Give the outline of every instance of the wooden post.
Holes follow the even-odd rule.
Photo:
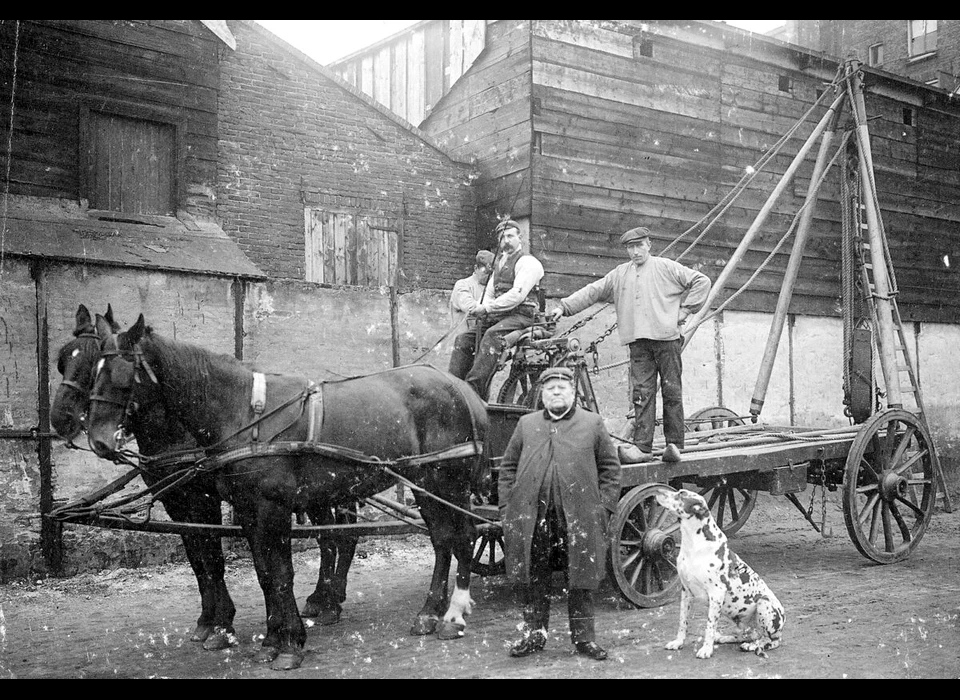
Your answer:
[[[826,169],[830,152],[842,109],[837,108],[834,112],[829,126],[823,137],[799,223],[792,252],[785,272],[780,295],[772,323],[753,396],[750,411],[753,416],[760,416],[779,346],[785,322],[788,315],[793,293],[807,243],[815,210],[816,201],[822,184],[820,181]]]
[[[848,65],[848,88],[855,116],[857,142],[860,154],[860,167],[870,246],[870,253],[873,270],[874,299],[879,328],[877,338],[880,360],[885,382],[888,408],[903,408],[899,374],[897,366],[895,328],[886,250],[881,217],[875,188],[873,163],[859,61],[850,61]]]
[[[390,318],[391,334],[392,356],[393,367],[399,367],[401,362],[399,320],[399,302],[396,286],[389,287],[390,297]]]
[[[806,159],[813,146],[820,138],[830,123],[836,110],[848,97],[842,94],[831,106],[826,114],[803,145],[786,172],[763,207],[731,258],[726,265],[712,288],[707,300],[702,309],[687,322],[684,337],[684,348],[688,344],[696,331],[710,311],[713,303],[723,291],[728,280],[738,268],[757,235],[765,223],[777,202],[790,184],[802,164]]]
[[[45,517],[52,512],[54,501],[54,489],[52,469],[52,455],[50,431],[49,354],[49,335],[46,267],[38,262],[30,266],[36,292],[37,353],[38,381],[38,436],[37,448],[40,482],[41,547],[45,561],[50,571],[58,576],[62,571],[63,559],[62,526]]]
[[[241,278],[235,278],[231,285],[233,300],[234,298],[234,333],[235,355],[237,360],[244,361],[244,339],[246,334],[244,324],[244,311],[246,295],[246,284]]]

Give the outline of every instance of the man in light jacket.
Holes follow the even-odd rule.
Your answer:
[[[451,329],[455,329],[466,321],[466,330],[457,336],[448,367],[448,372],[463,380],[473,365],[477,339],[477,319],[469,319],[468,315],[483,301],[485,288],[491,274],[495,256],[491,251],[481,250],[476,255],[474,271],[471,276],[457,281],[452,291],[449,303]]]
[[[651,255],[650,231],[646,228],[637,228],[624,233],[620,240],[632,260],[616,268],[606,276],[564,299],[551,315],[554,321],[564,316],[574,316],[598,302],[612,302],[615,306],[621,342],[629,347],[631,380],[635,411],[634,446],[622,449],[620,455],[624,464],[651,461],[657,408],[657,384],[659,378],[663,403],[663,427],[666,446],[662,457],[664,461],[675,462],[681,459],[685,434],[682,379],[682,326],[689,316],[698,312],[708,298],[712,284],[706,275],[668,259]]]

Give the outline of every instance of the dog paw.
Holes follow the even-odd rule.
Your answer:
[[[697,652],[696,657],[699,659],[703,660],[711,658],[713,654],[714,649],[711,647],[704,646]]]
[[[665,645],[664,649],[671,651],[677,651],[683,648],[684,644],[684,640],[674,640]]]

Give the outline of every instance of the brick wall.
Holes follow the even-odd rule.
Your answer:
[[[399,218],[403,224],[401,288],[450,289],[455,281],[469,273],[477,248],[471,167],[456,162],[398,122],[389,118],[311,61],[251,22],[240,21],[230,24],[239,42],[236,52],[224,51],[221,65],[218,215],[225,231],[236,239],[245,253],[271,277],[290,280],[305,280],[304,207],[356,210],[367,215]]]
[[[868,62],[870,46],[883,43],[884,57],[882,70],[925,83],[940,78],[940,87],[951,90],[958,86],[956,78],[960,73],[960,20],[938,20],[937,53],[929,57],[911,61],[909,57],[907,20],[797,20],[801,44],[827,52],[842,58],[854,50],[861,61]]]

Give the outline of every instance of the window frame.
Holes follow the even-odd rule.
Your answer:
[[[78,200],[90,200],[89,155],[92,138],[91,132],[93,121],[91,115],[95,113],[135,120],[159,123],[174,129],[173,184],[173,213],[164,215],[175,216],[181,210],[185,201],[186,142],[187,120],[181,111],[113,100],[89,99],[80,103],[79,126],[79,155]],[[96,211],[114,211],[98,209]],[[122,212],[114,212],[121,216]]]
[[[350,209],[317,205],[304,207],[304,280],[309,283],[335,287],[377,288],[398,286],[402,273],[404,239],[403,219],[399,216],[357,209]],[[327,262],[324,235],[326,225],[324,221],[327,216],[344,219],[351,217],[354,231],[361,220],[367,232],[380,232],[386,235],[388,269],[385,278],[379,272],[376,284],[370,284],[372,272],[369,264],[361,270],[358,259],[355,275],[368,283],[361,283],[359,279],[348,281],[351,270],[346,266],[350,263],[349,251],[358,252],[359,239],[349,240],[349,231],[343,231],[344,279],[338,279],[336,253],[339,242],[335,226],[334,231],[335,246],[333,263]],[[332,265],[335,279],[328,279],[327,270]],[[316,238],[319,231],[321,239]]]
[[[879,42],[872,45],[868,48],[868,65],[871,67],[882,67],[884,63],[884,49],[885,45],[883,42]]]
[[[923,33],[924,50],[919,52],[915,52],[914,48],[917,38],[914,34],[914,22],[921,22],[921,20],[907,20],[907,53],[909,61],[919,60],[936,54],[938,50],[939,36],[939,20],[933,20],[934,24],[933,32],[928,30]],[[928,38],[932,33],[934,36],[935,44],[932,48],[928,48],[926,43]],[[925,30],[930,20],[923,20]]]

